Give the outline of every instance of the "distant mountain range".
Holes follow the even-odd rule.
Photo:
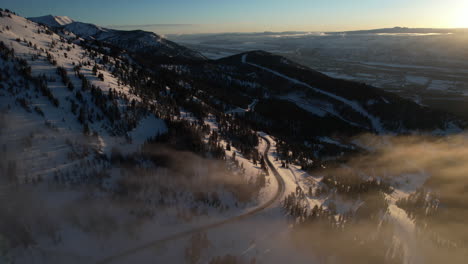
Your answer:
[[[127,31],[104,28],[93,24],[75,21],[65,16],[58,16],[46,15],[48,16],[35,17],[27,18],[37,23],[46,25],[53,28],[65,30],[74,34],[78,37],[88,40],[95,40],[110,44],[119,48],[142,55],[151,54],[151,57],[157,57],[163,59],[176,59],[192,61],[206,60],[203,55],[162,37],[152,32],[137,30]]]
[[[468,29],[460,28],[418,28],[398,27],[391,28],[384,28],[380,29],[362,30],[348,31],[338,32],[325,32],[328,34],[346,33],[347,34],[404,34],[428,34],[433,33],[444,34],[464,32],[468,32]]]
[[[314,36],[343,35],[341,34],[355,35],[378,34],[447,34],[464,33],[468,33],[468,28],[417,28],[397,27],[392,28],[386,28],[365,30],[345,31],[331,31],[327,32],[317,31],[289,31],[275,32],[271,31],[257,32],[237,32],[215,33],[186,34],[181,36],[208,36],[206,37],[214,36],[218,37],[225,36],[235,37],[236,36],[265,37],[275,37],[282,36],[280,37]],[[179,37],[182,35],[176,34],[168,34],[168,36],[175,37],[173,36]]]

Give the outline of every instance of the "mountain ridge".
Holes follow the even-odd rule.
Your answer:
[[[97,40],[114,46],[118,48],[145,55],[158,58],[163,57],[174,58],[183,60],[200,61],[207,59],[201,54],[169,40],[168,40],[153,32],[138,30],[124,30],[110,29],[93,24],[76,21],[66,17],[48,15],[41,17],[30,17],[29,20],[46,25],[53,28],[67,31],[72,33],[81,38],[89,40]]]
[[[53,27],[57,27],[64,26],[70,24],[74,22],[75,21],[67,16],[55,16],[50,14],[48,15],[38,17],[34,17],[28,18],[28,19],[37,23],[39,23],[47,25]]]

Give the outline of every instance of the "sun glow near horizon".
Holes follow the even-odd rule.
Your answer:
[[[464,13],[464,15],[459,16],[456,20],[454,26],[458,28],[468,28],[468,9],[465,9],[466,13]]]
[[[127,29],[144,29],[163,34],[180,34],[203,33],[283,31],[338,31],[361,30],[392,27],[397,26],[416,28],[468,28],[468,0],[362,0],[357,2],[350,0],[330,0],[326,1],[294,0],[287,2],[283,0],[249,0],[227,1],[203,0],[198,1],[178,0],[171,1],[157,0],[145,0],[144,4],[133,1],[115,0],[83,0],[79,1],[55,0],[32,1],[28,0],[2,0],[3,5],[27,17],[39,16],[49,14],[64,16],[68,16],[76,20],[114,28]],[[91,6],[94,8],[83,8],[83,6]]]
[[[464,0],[463,3],[460,3],[455,12],[454,17],[453,27],[462,28],[468,28],[468,2],[464,2],[466,1]]]

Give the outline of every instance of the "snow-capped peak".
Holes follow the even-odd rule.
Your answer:
[[[47,25],[47,26],[56,27],[64,26],[70,24],[74,22],[74,20],[73,20],[67,16],[59,16],[48,15],[44,16],[27,18],[30,20],[37,23],[41,23]]]

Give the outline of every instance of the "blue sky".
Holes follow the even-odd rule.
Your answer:
[[[68,16],[76,20],[94,23],[99,25],[129,28],[158,28],[166,33],[238,32],[302,30],[311,31],[367,29],[374,28],[399,26],[418,27],[468,27],[468,0],[308,0],[172,0],[168,1],[154,0],[72,0],[1,0],[0,7],[11,9],[26,17],[50,14]]]

